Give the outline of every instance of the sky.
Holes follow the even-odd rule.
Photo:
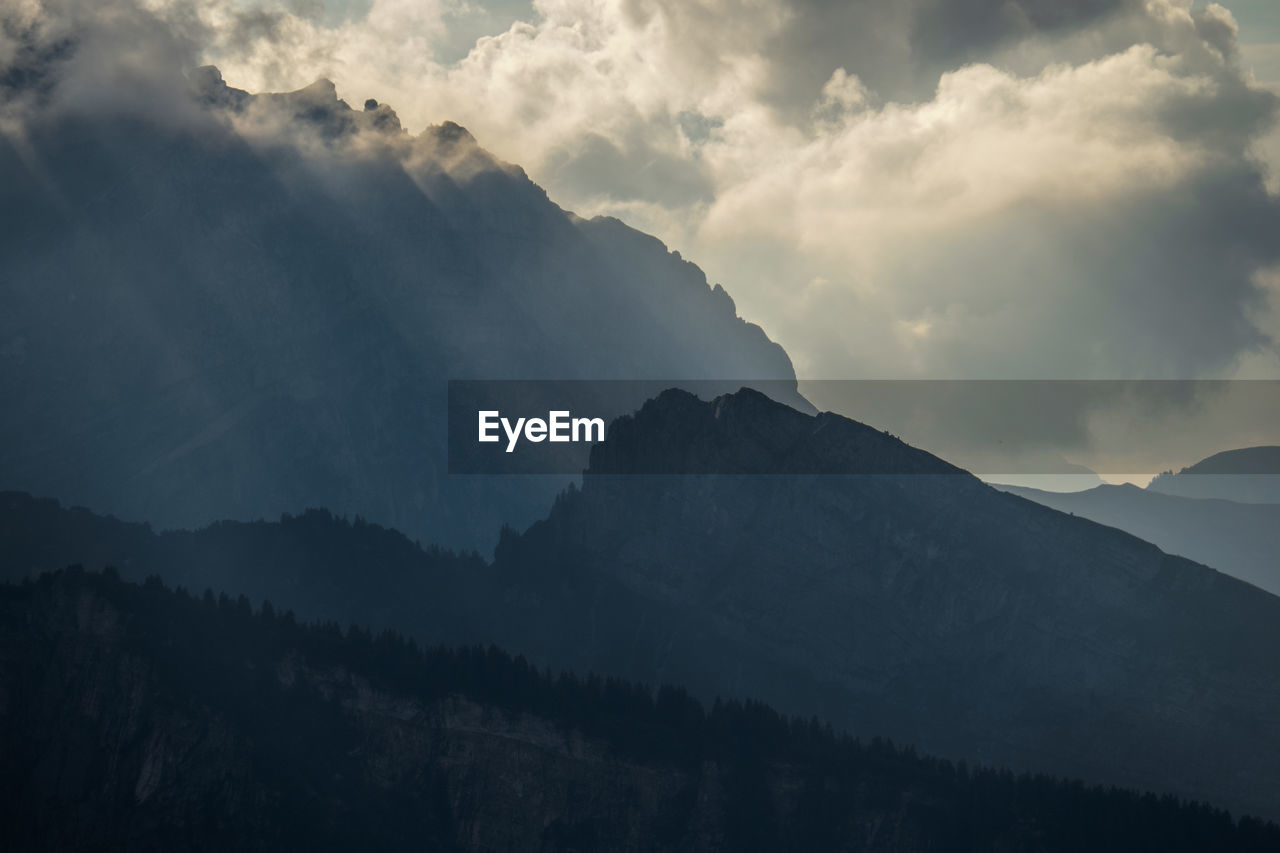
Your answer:
[[[1254,75],[1258,82],[1275,88],[1280,86],[1280,5],[1271,0],[1239,0],[1228,5],[1240,26],[1239,37],[1243,67]]]
[[[1221,4],[1182,0],[563,0],[491,3],[450,0],[112,0],[116,6],[137,2],[173,32],[193,63],[216,63],[229,84],[254,91],[293,90],[325,76],[352,105],[374,98],[393,107],[411,133],[448,119],[463,124],[496,156],[524,167],[558,204],[583,216],[612,215],[661,238],[731,292],[741,313],[786,347],[800,376],[810,379],[1280,379],[1280,2],[1243,0]],[[78,5],[67,0],[0,0],[19,9]]]

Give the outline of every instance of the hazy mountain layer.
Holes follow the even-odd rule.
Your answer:
[[[1124,530],[1155,544],[1167,552],[1195,560],[1253,584],[1274,594],[1280,594],[1280,504],[1240,503],[1225,500],[1187,498],[1127,485],[1105,485],[1084,491],[1067,493],[1001,485],[1001,489],[1048,506]]]
[[[300,627],[290,614],[268,608],[255,614],[244,599],[189,598],[151,582],[142,588],[102,576],[65,571],[24,587],[0,587],[0,742],[7,760],[0,782],[0,809],[9,849],[281,850],[806,851],[825,850],[912,851],[1263,851],[1279,844],[1277,827],[1172,800],[952,765],[876,742],[864,747],[809,722],[787,721],[762,705],[717,704],[709,713],[681,691],[542,675],[497,650],[420,651],[397,636]]]
[[[76,563],[97,570],[113,567],[126,579],[140,582],[154,576],[197,593],[206,590],[289,607],[302,619],[396,629],[423,644],[498,643],[556,669],[650,676],[651,680],[682,684],[709,702],[717,696],[746,698],[738,672],[723,665],[742,651],[734,640],[711,631],[699,615],[646,597],[604,575],[569,571],[529,571],[523,566],[493,567],[476,556],[422,548],[396,531],[315,509],[274,522],[220,522],[195,531],[153,532],[148,525],[125,522],[20,493],[0,493],[0,580],[17,581]],[[841,693],[802,674],[757,660],[751,670],[758,680],[764,672],[794,708],[819,709]],[[667,648],[672,632],[697,639],[697,654],[672,659]]]
[[[567,478],[467,479],[446,476],[444,384],[454,378],[794,379],[788,357],[757,328],[738,319],[730,296],[659,242],[612,219],[583,220],[558,208],[519,168],[493,160],[464,129],[448,122],[410,137],[385,105],[351,110],[326,80],[291,94],[257,96],[227,87],[213,68],[193,72],[189,92],[143,103],[38,106],[55,99],[58,61],[80,48],[73,42],[4,81],[36,92],[20,115],[20,132],[0,134],[0,393],[0,485],[48,494],[166,527],[197,525],[225,517],[251,519],[317,505],[387,523],[436,542],[487,548],[502,521],[527,522],[540,514]]]
[[[1146,488],[1151,491],[1184,497],[1230,500],[1238,502],[1280,504],[1280,446],[1260,446],[1220,452],[1178,472],[1165,472],[1154,478]]]

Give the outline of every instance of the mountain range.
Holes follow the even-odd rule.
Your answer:
[[[311,513],[270,525],[219,525],[200,532],[160,534],[14,495],[7,496],[4,553],[24,557],[5,570],[10,577],[75,561],[98,567],[111,562],[133,577],[154,572],[196,591],[208,586],[298,603],[301,615],[398,629],[424,642],[498,643],[541,665],[686,686],[696,697],[757,697],[788,713],[819,716],[857,734],[886,736],[939,755],[1172,793],[1271,818],[1280,788],[1276,761],[1280,680],[1272,651],[1280,640],[1280,599],[1231,577],[1161,550],[1128,534],[995,490],[963,471],[874,429],[830,413],[812,416],[745,389],[709,402],[673,389],[612,424],[579,488],[564,491],[543,522],[502,535],[493,561],[421,550],[388,530]]]
[[[1185,496],[1127,485],[1104,485],[1078,492],[1060,492],[1001,485],[1001,489],[1056,509],[1127,531],[1167,551],[1201,562],[1276,594],[1280,594],[1280,504]],[[1258,476],[1229,475],[1235,483],[1219,482],[1211,490],[1241,496],[1257,495]]]

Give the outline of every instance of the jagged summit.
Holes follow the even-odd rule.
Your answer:
[[[449,143],[470,142],[475,143],[473,135],[464,127],[450,120],[446,120],[439,125],[433,126],[431,129],[440,141]]]
[[[225,81],[221,72],[216,66],[208,65],[195,68],[187,72],[187,82],[189,91],[196,100],[206,106],[229,109],[239,112],[253,96],[247,91],[229,86]]]
[[[670,389],[649,401],[634,415],[621,417],[610,425],[609,440],[592,449],[589,473],[841,474],[967,474],[962,470],[877,429],[831,412],[805,414],[747,386],[706,402],[686,390]]]
[[[197,100],[211,107],[227,109],[242,115],[257,109],[273,109],[278,116],[284,116],[295,122],[308,124],[325,138],[332,139],[348,137],[367,129],[391,135],[403,134],[404,130],[396,113],[392,108],[373,99],[366,100],[362,110],[356,110],[338,96],[336,84],[331,79],[321,78],[306,86],[291,92],[254,94],[229,86],[216,66],[200,66],[187,72],[188,87]]]
[[[370,131],[380,140],[406,143],[418,158],[454,170],[465,158],[468,172],[502,169],[532,184],[519,166],[501,163],[481,147],[475,138],[466,128],[451,120],[428,126],[415,136],[408,133],[392,106],[369,97],[358,110],[338,95],[336,83],[324,77],[295,91],[254,93],[228,85],[217,66],[209,65],[192,69],[186,73],[188,90],[197,103],[214,110],[223,110],[247,120],[247,129],[277,131],[283,127],[308,131],[312,137],[330,144],[342,144]]]

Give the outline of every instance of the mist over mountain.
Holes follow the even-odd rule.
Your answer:
[[[501,522],[526,523],[539,515],[568,478],[450,479],[445,472],[445,382],[454,378],[617,378],[795,380],[787,355],[756,326],[738,319],[732,298],[660,242],[611,219],[584,220],[557,207],[518,167],[495,160],[461,127],[447,122],[410,137],[385,104],[351,109],[325,80],[294,93],[254,95],[226,86],[216,69],[149,71],[155,92],[138,83],[136,98],[85,104],[68,94],[75,58],[92,47],[72,39],[19,52],[5,76],[10,132],[0,135],[0,374],[0,483],[168,527],[192,527],[223,518],[253,519],[316,504],[361,515],[437,543],[488,549]]]
[[[1146,488],[1151,491],[1184,497],[1220,499],[1246,503],[1280,504],[1280,446],[1260,446],[1220,452],[1176,472],[1166,472],[1157,476]]]
[[[1280,593],[1280,503],[1239,503],[1223,499],[1184,497],[1126,484],[1100,486],[1080,492],[1057,492],[1002,484],[998,488],[1062,511],[1082,516],[1106,525],[1119,528],[1155,544],[1169,553],[1184,556],[1246,581],[1274,594]]]

